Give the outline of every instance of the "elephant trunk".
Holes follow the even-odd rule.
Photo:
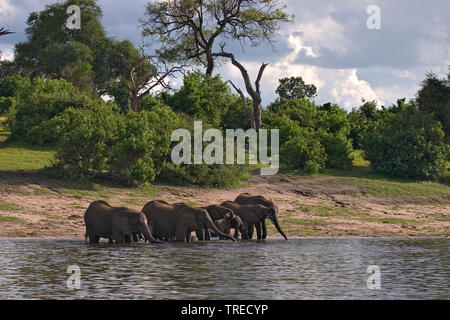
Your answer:
[[[279,224],[278,218],[276,214],[274,215],[272,220],[277,230],[285,239],[286,240],[288,240],[287,236],[285,234],[282,230]]]
[[[209,219],[207,222],[206,228],[210,228],[211,229],[220,236],[224,237],[233,241],[234,243],[235,241],[235,239],[231,236],[221,232],[215,225],[212,221],[212,220]]]
[[[143,225],[142,228],[141,233],[144,235],[145,239],[152,243],[165,243],[162,241],[156,240],[152,235],[148,226],[149,225]]]

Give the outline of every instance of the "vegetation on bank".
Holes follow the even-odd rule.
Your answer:
[[[243,65],[223,45],[218,52],[213,44],[227,37],[236,40],[249,40],[253,46],[272,40],[279,25],[292,20],[285,7],[279,7],[276,1],[244,1],[235,13],[225,12],[219,27],[215,29],[216,11],[226,9],[213,5],[197,9],[206,11],[197,19],[210,19],[196,27],[194,36],[184,17],[192,13],[196,3],[177,8],[158,1],[146,7],[146,18],[143,22],[144,39],[159,39],[160,47],[152,49],[153,55],[127,41],[119,41],[108,37],[101,23],[102,10],[94,0],[69,0],[63,3],[49,5],[43,11],[29,14],[25,42],[16,44],[14,61],[0,61],[0,113],[3,117],[0,139],[3,147],[1,171],[35,169],[46,166],[66,179],[90,182],[105,178],[127,186],[138,186],[156,181],[176,185],[222,188],[243,185],[253,167],[244,165],[174,165],[169,157],[172,149],[171,132],[178,127],[192,130],[194,121],[203,120],[203,128],[216,128],[223,132],[228,128],[280,129],[280,159],[283,172],[317,175],[332,172],[353,177],[339,179],[351,183],[355,177],[355,161],[369,164],[375,181],[384,181],[381,176],[419,181],[448,181],[450,92],[450,77],[442,79],[432,73],[428,74],[415,98],[409,101],[402,99],[392,106],[377,106],[375,102],[365,101],[349,113],[333,102],[320,105],[311,100],[317,96],[317,88],[312,84],[305,83],[301,76],[281,79],[278,88],[273,88],[280,96],[263,109],[259,84],[266,65],[262,65],[254,88]],[[242,73],[249,99],[232,83],[213,73],[214,67],[219,61],[231,63]],[[70,4],[81,5],[84,28],[64,33],[54,26],[65,21],[65,7]],[[186,72],[180,89],[174,91],[166,80],[187,68],[194,71]],[[178,10],[172,21],[158,20],[172,11]],[[264,14],[257,10],[259,5],[269,5],[270,10]],[[164,22],[176,27],[173,32],[164,31]],[[207,66],[205,71],[198,70],[200,65]],[[155,87],[163,87],[162,91],[155,93]],[[368,181],[368,190],[376,189]],[[199,44],[204,50],[198,53]],[[209,37],[205,44],[200,42]]]

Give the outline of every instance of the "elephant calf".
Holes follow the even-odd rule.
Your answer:
[[[153,242],[161,242],[154,239],[149,230],[146,217],[143,213],[120,207],[113,207],[104,201],[94,201],[89,206],[84,214],[84,218],[86,229],[85,237],[86,243],[89,238],[89,243],[98,243],[101,238],[107,238],[111,243],[114,239],[115,243],[132,242],[133,240],[133,235],[142,234],[146,240]]]
[[[228,208],[217,205],[212,205],[205,207],[201,207],[201,209],[205,209],[208,213],[211,219],[214,223],[218,220],[225,219],[231,222],[231,221],[235,216],[232,210]],[[203,229],[201,230],[196,232],[197,238],[200,240],[210,240],[211,236],[210,229]]]
[[[247,226],[241,219],[238,215],[234,215],[233,219],[225,219],[227,218],[217,220],[215,221],[214,222],[216,226],[222,233],[230,235],[230,229],[234,229],[234,238],[238,238],[240,232],[242,236],[242,239],[248,239],[248,235]],[[223,237],[219,235],[219,239],[223,240]],[[210,235],[214,236],[218,235],[212,234]]]

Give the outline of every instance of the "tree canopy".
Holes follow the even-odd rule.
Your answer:
[[[252,46],[257,46],[264,42],[272,43],[280,22],[288,22],[293,19],[284,11],[285,7],[276,0],[167,0],[147,3],[146,18],[143,22],[143,35],[157,40],[162,46],[158,50],[159,54],[169,59],[181,61],[189,61],[206,67],[206,74],[212,75],[217,58],[221,56],[218,45],[224,46],[227,40],[238,41],[244,46],[248,43]]]

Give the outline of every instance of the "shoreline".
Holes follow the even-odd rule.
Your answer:
[[[246,186],[229,189],[209,189],[160,185],[154,185],[137,188],[127,188],[105,184],[83,184],[58,180],[44,175],[17,172],[0,176],[0,238],[62,239],[67,238],[84,239],[85,228],[84,221],[84,212],[93,200],[104,200],[114,206],[123,206],[140,211],[147,201],[159,199],[172,203],[183,202],[193,206],[202,206],[234,199],[241,193],[260,194],[272,199],[279,207],[279,221],[283,230],[289,238],[406,238],[410,239],[431,238],[450,239],[450,187],[431,183],[414,183],[346,176],[329,176],[309,177],[280,174],[276,176],[254,176],[249,179]],[[272,223],[268,221],[268,237],[277,237],[278,233]]]

